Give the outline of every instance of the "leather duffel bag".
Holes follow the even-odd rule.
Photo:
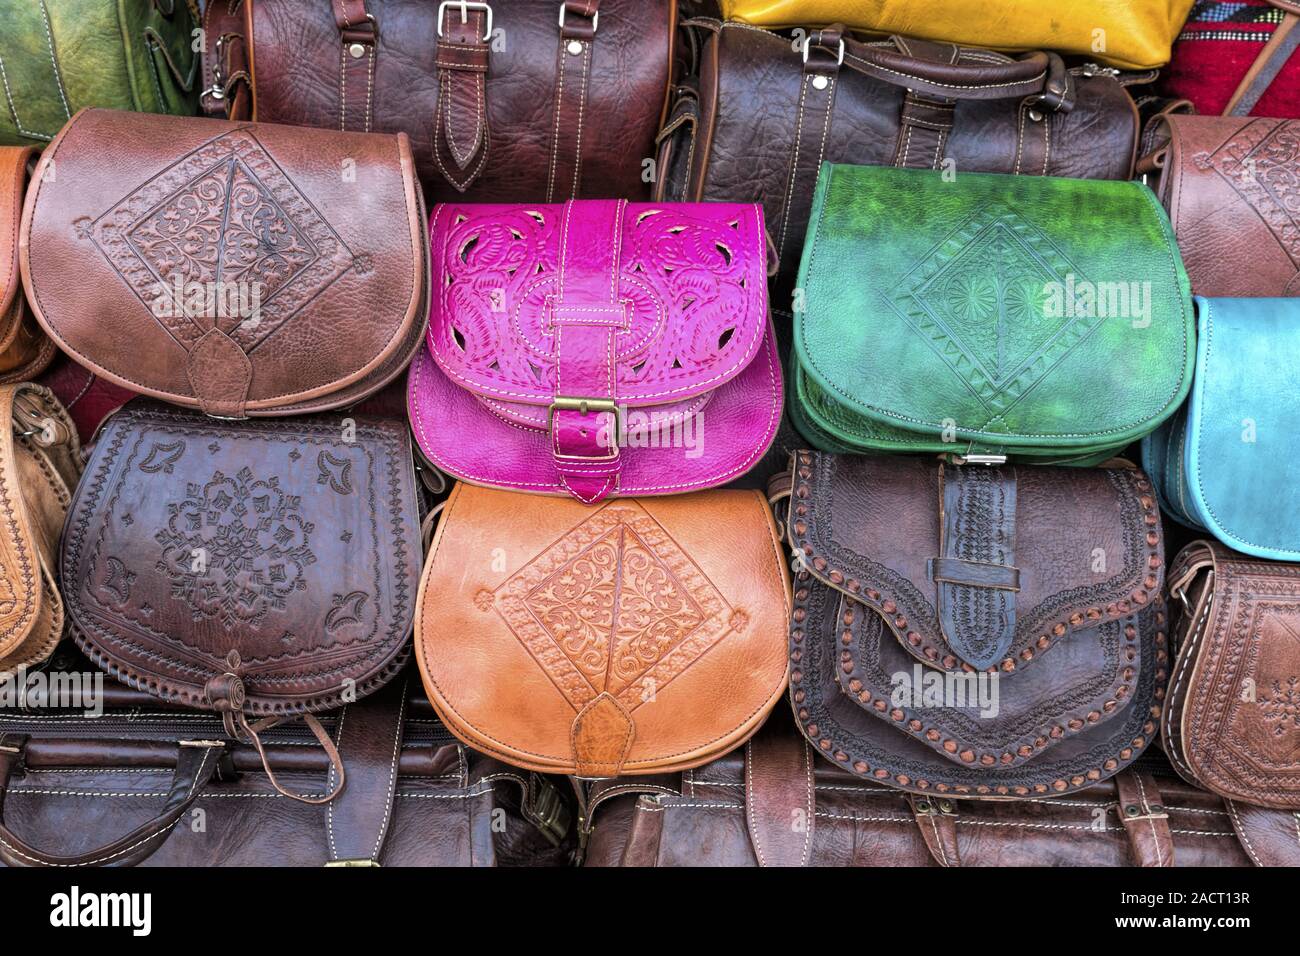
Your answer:
[[[432,201],[557,202],[572,198],[643,198],[647,192],[645,168],[653,154],[655,134],[662,119],[673,45],[674,0],[493,0],[489,3],[427,0],[242,0],[215,0],[208,14],[205,109],[220,115],[264,121],[351,131],[405,132],[410,136],[419,172]]]
[[[1090,65],[1068,68],[1056,53],[1033,52],[1012,56],[901,37],[880,43],[859,42],[840,25],[813,32],[804,43],[745,24],[697,20],[685,28],[698,51],[696,78],[688,68],[675,84],[668,120],[661,134],[656,173],[656,198],[764,203],[766,225],[779,255],[780,275],[793,280],[820,166],[824,162],[928,168],[948,167],[953,173],[994,172],[1096,179],[1129,179],[1133,173],[1139,121],[1135,105],[1115,71]]]
[[[35,158],[35,151],[29,147],[0,146],[0,383],[27,381],[36,377],[52,362],[58,349],[40,327],[28,308],[22,285],[19,257],[18,233],[28,180],[28,168]]]
[[[74,114],[85,106],[190,116],[198,109],[200,57],[193,39],[199,23],[198,0],[78,0],[74,2],[33,1],[5,3],[5,27],[0,33],[0,65],[7,109],[0,109],[0,144],[44,146]]]
[[[346,769],[347,787],[328,807],[306,806],[273,787],[257,750],[247,744],[219,743],[221,719],[105,681],[94,714],[86,710],[92,674],[66,670],[73,655],[49,672],[49,685],[84,690],[75,700],[32,700],[0,710],[0,860],[11,866],[422,866],[565,865],[570,856],[570,810],[553,784],[539,775],[517,771],[459,745],[432,713],[417,684],[402,676],[376,694],[322,715],[321,720]],[[263,736],[265,758],[282,786],[298,796],[321,797],[333,787],[336,771],[300,725],[280,725]],[[31,681],[29,698],[46,685]]]
[[[1069,796],[996,801],[906,793],[854,776],[816,754],[788,723],[786,712],[776,712],[746,747],[696,770],[654,778],[621,778],[577,783],[585,866],[821,866],[830,867],[1199,866],[1298,865],[1294,815],[1226,800],[1181,781],[1154,751],[1109,780],[1094,783]]]

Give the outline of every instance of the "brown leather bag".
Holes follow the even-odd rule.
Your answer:
[[[1176,654],[1162,726],[1162,740],[1174,766],[1185,779],[1235,801],[1296,811],[1300,805],[1300,565],[1251,558],[1211,541],[1196,541],[1184,548],[1170,567],[1169,583],[1179,611],[1174,629]]]
[[[23,215],[19,257],[29,301],[41,325],[75,360],[116,385],[227,418],[332,410],[370,395],[405,371],[427,324],[427,232],[411,152],[406,136],[369,135],[87,109],[70,120],[43,155]]]
[[[836,866],[904,867],[923,866],[1293,866],[1300,862],[1293,814],[1232,803],[1181,781],[1154,750],[1109,780],[1092,784],[1071,796],[996,801],[904,793],[855,776],[816,755],[778,711],[746,747],[697,770],[655,778],[617,778],[578,785],[586,866]]]
[[[61,568],[73,637],[91,659],[118,680],[161,698],[220,714],[227,735],[260,746],[260,734],[287,717],[302,717],[337,766],[338,754],[312,714],[364,696],[391,680],[407,656],[421,555],[410,435],[403,422],[329,416],[260,423],[216,421],[198,413],[138,399],[113,415],[102,427],[72,505],[62,544]],[[331,795],[344,785],[341,771]]]
[[[34,666],[49,657],[64,632],[64,602],[57,585],[57,549],[65,517],[81,470],[80,443],[74,426],[65,409],[48,389],[32,384],[0,385],[0,679],[11,679],[17,670]]]
[[[567,864],[571,850],[570,813],[555,786],[539,775],[516,771],[459,745],[431,711],[414,678],[404,674],[376,694],[320,717],[347,770],[347,788],[325,809],[304,806],[281,794],[271,783],[256,749],[245,744],[202,746],[221,734],[220,718],[164,702],[108,681],[103,685],[103,714],[93,717],[71,706],[7,708],[0,714],[0,858],[9,866],[377,866],[554,866]],[[335,771],[301,726],[283,724],[264,735],[266,756],[281,783],[298,795],[323,795],[332,787]]]
[[[951,158],[954,172],[992,172],[1108,179],[1131,179],[1138,133],[1138,112],[1114,70],[1090,66],[1067,69],[1057,54],[1036,52],[1016,56],[898,37],[879,43],[860,42],[838,25],[811,32],[805,43],[743,23],[693,20],[686,31],[698,51],[698,77],[685,76],[675,84],[668,120],[660,135],[655,198],[763,202],[767,227],[779,254],[781,275],[794,279],[818,173],[822,162],[938,168]]]
[[[459,483],[446,501],[421,582],[417,607],[416,652],[426,691],[449,730],[471,747],[533,771],[587,776],[644,775],[700,765],[745,742],[781,697],[787,677],[782,635],[788,612],[788,577],[768,506],[760,491],[719,490],[676,496],[620,499],[592,508],[571,499],[524,495]]]
[[[48,366],[57,353],[55,345],[41,329],[27,308],[20,274],[18,234],[28,179],[28,166],[35,160],[36,151],[27,147],[0,147],[0,384],[34,379]]]
[[[571,198],[645,198],[644,167],[653,154],[655,133],[662,120],[672,50],[676,0],[495,0],[491,2],[352,0],[305,4],[296,0],[217,0],[209,4],[204,73],[209,85],[202,101],[209,112],[257,120],[353,131],[406,132],[411,138],[420,175],[433,201],[558,202]]]

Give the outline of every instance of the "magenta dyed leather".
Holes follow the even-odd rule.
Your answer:
[[[767,305],[765,240],[760,206],[744,204],[649,204],[578,200],[559,205],[439,205],[430,217],[433,291],[427,348],[418,353],[409,378],[408,409],[418,444],[431,463],[458,478],[484,485],[571,496],[590,504],[612,495],[670,494],[717,486],[743,474],[761,458],[775,436],[782,405],[781,373]]]

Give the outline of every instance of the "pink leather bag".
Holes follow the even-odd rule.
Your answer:
[[[767,304],[765,243],[761,207],[749,204],[649,204],[578,200],[559,205],[439,205],[430,217],[433,288],[427,347],[418,353],[409,378],[408,409],[418,444],[432,465],[471,483],[550,494],[568,494],[588,504],[613,496],[672,494],[720,485],[741,475],[758,462],[774,438],[782,408],[781,372]]]

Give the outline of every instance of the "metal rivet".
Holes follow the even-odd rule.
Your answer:
[[[349,46],[349,53],[352,58],[362,58],[365,54],[365,47],[359,43],[354,43]]]
[[[816,90],[825,90],[829,84],[829,78],[821,74],[813,76],[812,84]]]
[[[569,41],[567,48],[568,53],[572,55],[580,55],[583,51],[583,44],[578,40],[574,39]]]
[[[1041,122],[1043,119],[1043,114],[1036,110],[1030,110],[1028,114],[1029,119],[1034,122]]]
[[[1138,815],[1140,811],[1136,805],[1129,805],[1125,807],[1125,812],[1127,816],[1133,817]]]

